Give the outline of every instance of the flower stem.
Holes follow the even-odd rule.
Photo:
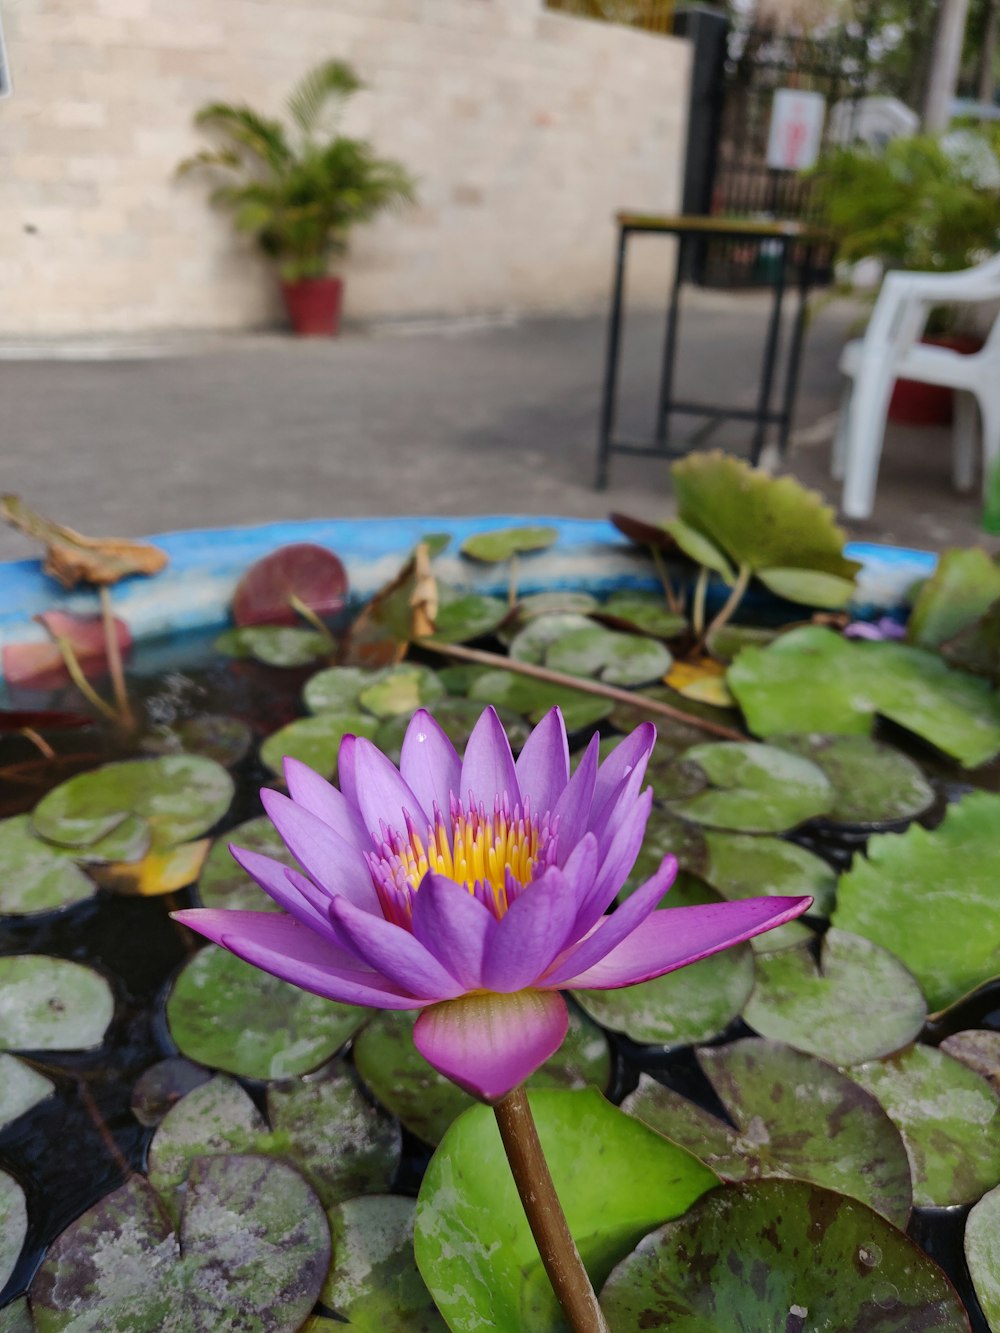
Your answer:
[[[673,614],[682,614],[682,606],[670,578],[668,570],[660,552],[655,546],[650,546],[649,550],[664,591],[668,608]]]
[[[290,594],[288,600],[290,607],[324,638],[331,647],[336,647],[336,642],[328,627],[313,609],[295,594]]]
[[[117,633],[108,586],[102,584],[99,589],[102,620],[108,664],[119,721],[124,728],[131,729],[134,725],[134,719],[128,700]]]
[[[570,1231],[544,1157],[525,1089],[522,1084],[493,1106],[503,1144],[531,1231],[550,1282],[574,1333],[608,1333],[608,1327]]]
[[[707,566],[700,566],[694,592],[692,615],[692,626],[696,635],[701,638],[704,628],[705,604],[710,571]]]
[[[737,609],[746,591],[750,581],[752,572],[749,566],[744,564],[740,566],[737,578],[725,603],[706,630],[704,636],[705,640],[729,621]]]

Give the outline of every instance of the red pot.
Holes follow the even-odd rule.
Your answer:
[[[338,277],[327,276],[280,283],[292,328],[298,336],[315,337],[334,337],[339,332],[343,287],[343,280]]]
[[[925,383],[901,378],[896,381],[888,409],[889,420],[900,424],[915,425],[951,425],[953,414],[953,391],[950,387]],[[963,354],[969,354],[981,350],[983,339],[968,335],[925,337],[922,341],[933,345],[946,347]]]

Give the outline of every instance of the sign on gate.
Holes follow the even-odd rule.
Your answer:
[[[774,92],[766,158],[769,168],[788,171],[800,171],[813,167],[819,155],[825,114],[826,98],[820,92],[779,89]]]

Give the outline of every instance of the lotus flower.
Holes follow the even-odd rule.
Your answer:
[[[561,989],[613,989],[657,977],[796,917],[810,905],[810,897],[765,897],[703,906],[655,910],[676,875],[676,860],[667,855],[654,875],[608,914],[640,851],[652,799],[652,789],[640,790],[657,731],[649,722],[636,728],[599,767],[596,735],[571,778],[565,724],[555,708],[533,730],[516,761],[494,709],[481,714],[462,758],[427,711],[416,711],[404,737],[399,771],[369,740],[346,735],[339,751],[340,792],[298,760],[284,761],[289,797],[268,789],[261,793],[266,811],[305,874],[252,851],[232,847],[233,856],[288,915],[194,908],[176,913],[176,918],[264,971],[332,1000],[385,1009],[420,1010],[414,1032],[415,1045],[432,1066],[477,1097],[491,1103],[505,1096],[559,1048],[569,1020]]]

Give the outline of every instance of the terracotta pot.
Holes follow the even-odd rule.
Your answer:
[[[896,381],[888,409],[888,420],[901,424],[914,425],[951,425],[953,414],[953,391],[948,387],[900,378]],[[931,336],[921,339],[925,343],[949,348],[963,354],[968,354],[981,350],[983,339],[968,335],[947,336]]]
[[[343,287],[343,280],[338,277],[327,276],[280,283],[292,328],[298,336],[313,337],[334,337],[339,332]]]

